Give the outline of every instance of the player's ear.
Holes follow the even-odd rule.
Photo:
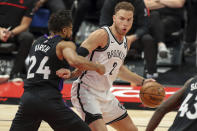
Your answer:
[[[62,32],[65,36],[67,33],[67,28],[65,26],[62,30]]]
[[[116,15],[113,15],[113,23],[115,21]]]

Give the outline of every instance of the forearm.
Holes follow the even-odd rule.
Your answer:
[[[185,0],[159,0],[158,2],[168,7],[173,8],[179,8],[183,7],[183,6],[185,2]]]
[[[154,131],[156,127],[157,127],[164,116],[165,115],[164,111],[165,109],[158,108],[153,115],[147,126],[146,131]]]
[[[146,7],[151,10],[162,8],[166,7],[164,6],[166,5],[161,4],[163,3],[157,2],[154,0],[144,0]]]
[[[17,35],[21,33],[22,32],[26,31],[28,28],[28,26],[26,25],[20,25],[16,27],[12,30],[10,31],[15,35]]]
[[[76,59],[78,59],[75,65],[73,66],[77,68],[78,68],[78,69],[83,71],[86,70],[97,71],[98,69],[98,64],[92,62],[87,60],[87,59],[81,56],[77,56],[79,57]]]
[[[144,78],[140,76],[135,73],[131,72],[127,67],[122,65],[119,72],[118,77],[122,80],[132,83],[136,84],[137,85],[142,85]]]
[[[84,71],[77,69],[75,69],[75,70],[71,72],[71,74],[70,79],[79,77],[82,73]]]

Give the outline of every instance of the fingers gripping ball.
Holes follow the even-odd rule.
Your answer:
[[[149,82],[147,83],[146,83],[141,87],[140,92],[140,97],[141,101],[145,107],[146,106],[152,108],[154,108],[160,105],[161,104],[165,97],[165,92],[164,87],[160,84],[156,82]]]

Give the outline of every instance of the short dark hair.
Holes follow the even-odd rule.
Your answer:
[[[114,14],[115,14],[120,10],[122,9],[125,10],[134,12],[134,6],[129,2],[124,1],[122,2],[117,3],[115,7]]]
[[[60,10],[62,11],[58,11],[58,12],[51,15],[48,22],[48,27],[49,31],[51,31],[55,33],[57,32],[61,32],[61,31],[64,27],[68,27],[71,26],[72,22],[71,11],[67,10]]]

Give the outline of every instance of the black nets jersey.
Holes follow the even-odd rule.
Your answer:
[[[170,128],[169,131],[196,131],[197,129],[197,77],[193,77],[195,78],[186,86],[188,86],[185,92],[184,93],[182,100],[182,103],[179,109],[176,117],[173,124]]]
[[[48,36],[46,35],[37,39],[32,46],[31,51],[30,49],[29,57],[30,57],[28,70],[27,75],[27,79],[25,79],[24,84],[24,88],[31,87],[43,87],[45,88],[52,87],[56,88],[61,91],[63,87],[63,79],[59,78],[56,74],[56,71],[61,68],[69,68],[69,67],[68,63],[64,60],[59,60],[56,54],[56,45],[63,39],[59,36],[55,36],[52,38],[48,38]]]

